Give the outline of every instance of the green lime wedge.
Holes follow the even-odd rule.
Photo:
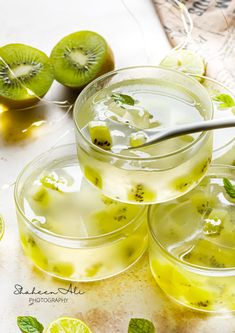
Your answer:
[[[204,61],[201,56],[190,50],[182,49],[180,50],[176,50],[171,52],[161,61],[160,66],[163,67],[181,71],[181,72],[185,73],[194,74],[200,76],[206,75],[205,74],[206,67]]]
[[[78,319],[67,317],[61,317],[51,323],[46,330],[46,333],[66,333],[70,332],[79,333],[92,333],[92,332],[85,323]]]

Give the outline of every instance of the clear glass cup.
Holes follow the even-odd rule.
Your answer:
[[[214,160],[214,163],[219,164],[223,164],[235,166],[235,137],[234,139],[230,141],[231,142],[224,145],[224,146],[220,148],[213,152],[214,155],[218,157]]]
[[[4,234],[5,229],[5,225],[3,217],[0,215],[0,240],[1,240]]]
[[[201,76],[190,74],[188,75],[198,80],[208,92],[213,102],[214,110],[214,114],[213,118],[217,119],[232,118],[234,117],[235,107],[231,101],[235,101],[235,96],[232,90],[227,87],[223,84],[215,80],[205,76]],[[223,157],[225,161],[224,165],[225,164],[232,164],[231,160],[234,155],[234,149],[231,148],[235,141],[235,134],[234,127],[231,127],[214,131],[213,150],[213,155],[212,157],[213,163],[217,164],[218,162],[223,164]],[[230,149],[231,149],[231,153],[229,153]]]
[[[235,186],[235,167],[214,165],[209,170],[208,174],[196,188],[189,193],[177,199],[161,205],[152,205],[149,210],[148,219],[150,233],[149,246],[149,254],[151,271],[160,288],[169,296],[176,301],[190,308],[208,312],[226,312],[235,310],[235,225],[234,221],[235,211],[235,200],[227,194],[223,184],[223,179],[227,177]]]
[[[179,146],[169,153],[153,154],[149,157],[140,157],[131,155],[127,153],[115,153],[109,150],[104,150],[92,143],[83,133],[83,129],[91,119],[91,115],[89,111],[83,112],[84,104],[98,92],[113,86],[121,86],[123,82],[134,82],[140,84],[146,80],[153,82],[158,87],[173,85],[177,92],[186,91],[196,97],[202,107],[202,115],[205,120],[213,118],[213,104],[208,93],[204,87],[196,80],[176,71],[155,67],[148,67],[137,67],[124,69],[109,73],[97,79],[85,88],[79,96],[75,104],[74,111],[74,116],[78,156],[82,171],[87,179],[109,197],[122,202],[149,204],[164,202],[180,196],[194,188],[197,184],[204,176],[210,164],[212,153],[212,132],[206,132],[202,133],[194,140],[186,143],[183,147]],[[126,92],[128,95],[128,90],[126,87]]]
[[[147,232],[146,207],[142,206],[123,204],[114,201],[104,196],[84,179],[78,163],[75,144],[54,148],[39,156],[24,168],[18,178],[15,188],[15,200],[19,231],[21,243],[25,253],[38,268],[55,277],[73,281],[95,281],[113,276],[125,270],[139,259],[146,250],[148,238]]]

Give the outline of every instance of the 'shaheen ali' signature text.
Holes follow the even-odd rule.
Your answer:
[[[29,290],[24,289],[24,287],[23,286],[19,284],[15,284],[14,289],[15,287],[14,294],[15,295],[59,295],[57,294],[67,295],[71,294],[72,295],[83,295],[85,292],[79,289],[71,284],[66,288],[58,288],[54,291],[40,290],[35,287]]]

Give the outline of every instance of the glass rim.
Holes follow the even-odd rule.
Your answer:
[[[5,221],[2,215],[0,213],[0,221],[1,225],[0,236],[0,241],[1,241],[4,235],[5,231]]]
[[[153,229],[152,224],[153,226],[153,219],[151,218],[153,210],[156,206],[157,205],[151,205],[148,210],[147,215],[147,221],[150,234],[154,241],[167,258],[172,261],[177,263],[184,267],[189,268],[190,268],[196,272],[198,272],[202,271],[209,272],[224,273],[233,272],[235,276],[235,266],[231,267],[223,268],[216,268],[206,267],[189,263],[185,262],[184,262],[173,255],[172,255],[160,241],[157,236],[157,234]],[[230,170],[234,172],[234,177],[235,175],[235,166],[231,166],[226,164],[212,164],[209,169],[205,177],[212,175],[214,175],[213,170],[214,169]]]
[[[138,226],[143,222],[141,219],[147,211],[147,206],[143,205],[138,213],[125,225],[119,228],[107,233],[99,235],[94,236],[82,237],[75,237],[65,236],[53,233],[45,229],[41,228],[34,224],[32,222],[25,214],[20,203],[20,192],[19,188],[23,177],[29,169],[41,160],[48,156],[50,156],[50,152],[53,151],[68,148],[76,147],[75,143],[72,144],[71,143],[67,144],[61,145],[53,147],[37,156],[28,163],[24,167],[19,174],[16,180],[14,188],[14,199],[17,211],[21,216],[25,222],[32,232],[37,232],[37,235],[42,235],[43,240],[46,236],[48,242],[58,243],[60,246],[59,241],[64,241],[69,244],[69,243],[74,244],[78,241],[78,245],[83,242],[96,241],[107,238],[112,237],[124,230],[128,228],[133,224],[138,221]],[[67,153],[66,157],[70,156],[76,156],[76,154]],[[80,166],[78,159],[77,161],[79,168]],[[87,244],[83,247],[89,247]],[[95,247],[99,245],[94,245]]]
[[[234,93],[230,87],[228,87],[223,83],[207,76],[205,75],[199,75],[191,73],[186,74],[188,75],[195,78],[202,78],[200,79],[206,80],[219,86],[225,90],[227,90],[231,96],[234,96]],[[213,154],[218,154],[228,147],[234,142],[235,142],[235,137],[231,138],[227,141],[227,142],[222,145],[215,148],[213,146]],[[215,115],[215,112],[214,113]]]
[[[232,146],[235,142],[235,137],[233,138],[222,146],[217,148],[213,150],[213,153],[216,154],[224,151],[224,149],[228,148],[232,148],[229,146]]]
[[[207,135],[208,131],[203,131],[194,141],[183,147],[172,152],[165,154],[154,156],[146,157],[130,156],[126,156],[119,153],[115,153],[111,151],[103,149],[94,144],[84,136],[78,124],[76,115],[78,114],[78,110],[77,106],[80,101],[86,94],[92,86],[111,76],[130,70],[146,69],[150,69],[161,70],[167,72],[176,74],[192,82],[202,89],[203,89],[207,96],[210,103],[210,108],[211,112],[209,116],[209,120],[213,119],[214,113],[214,108],[212,100],[207,90],[194,78],[189,75],[173,69],[165,68],[158,66],[150,66],[147,65],[143,66],[136,66],[121,68],[107,73],[97,78],[87,85],[82,91],[77,98],[74,105],[73,112],[73,119],[76,129],[82,137],[82,138],[89,146],[93,150],[104,155],[121,159],[126,160],[149,161],[161,159],[173,156],[188,150],[200,141]]]

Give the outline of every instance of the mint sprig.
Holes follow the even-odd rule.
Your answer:
[[[155,328],[152,322],[148,320],[141,318],[132,318],[129,323],[128,332],[129,333],[155,333]]]
[[[214,100],[215,101],[220,103],[219,107],[222,108],[228,108],[233,107],[235,106],[235,102],[233,98],[230,95],[226,94],[220,94],[218,95],[213,98]]]
[[[231,182],[229,179],[225,178],[223,178],[223,182],[226,193],[232,198],[235,199],[235,187]]]
[[[110,96],[114,99],[115,102],[119,102],[119,103],[133,106],[135,104],[135,100],[130,96],[125,94],[118,93],[114,93]]]
[[[22,333],[42,333],[44,329],[43,325],[34,317],[28,316],[18,316],[17,319],[17,324]]]

